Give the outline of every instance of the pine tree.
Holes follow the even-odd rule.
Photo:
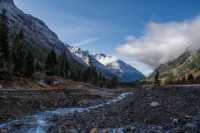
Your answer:
[[[89,78],[92,83],[97,84],[98,80],[98,75],[99,77],[94,61],[93,63],[92,57],[89,57],[89,65],[88,74]]]
[[[106,86],[106,77],[104,75],[102,78],[102,82],[103,86]]]
[[[69,78],[70,72],[70,64],[68,60],[69,59],[65,59],[64,66],[64,74],[65,74],[64,78]]]
[[[187,79],[189,83],[193,83],[194,82],[194,78],[193,74],[189,74]]]
[[[57,56],[54,50],[50,50],[52,51],[48,54],[45,65],[46,74],[50,76],[55,75],[59,74],[58,73],[58,67]]]
[[[117,87],[119,81],[117,76],[113,76],[110,82],[110,83],[109,87],[113,88]]]
[[[6,11],[7,10],[3,9],[1,14],[0,17],[0,68],[6,70],[7,70],[7,66],[9,61],[9,42],[8,35],[9,31],[8,27],[7,23],[8,25],[8,20],[6,15]]]
[[[186,79],[184,75],[181,80],[181,82],[183,85],[186,81]]]
[[[29,50],[26,56],[25,61],[25,65],[24,63],[25,67],[25,72],[24,73],[26,77],[31,77],[35,70],[35,61],[34,56],[30,50]]]
[[[38,71],[42,71],[43,69],[42,65],[38,60],[35,64],[35,70]]]
[[[83,71],[83,81],[86,82],[87,82],[89,78],[88,77],[89,67]]]
[[[59,74],[61,77],[65,77],[65,72],[64,71],[65,67],[64,69],[65,61],[64,56],[60,55],[62,56],[59,56]]]
[[[100,87],[103,87],[105,85],[104,78],[103,74],[100,72],[98,74],[98,83]]]
[[[154,79],[154,85],[156,86],[160,86],[160,82],[159,77],[160,73],[159,70],[156,70],[156,73]]]
[[[19,34],[17,34],[15,41],[15,46],[13,52],[13,58],[14,68],[14,72],[18,75],[20,75],[24,73],[25,62],[25,58],[26,54],[24,46],[25,45],[24,34],[22,30],[21,30]]]
[[[69,76],[69,71],[70,69],[68,60],[66,58],[66,56],[65,58],[62,54],[59,58],[59,63],[60,61],[59,66],[59,75],[65,78],[68,78]]]

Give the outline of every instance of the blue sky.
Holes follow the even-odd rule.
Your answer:
[[[150,72],[153,67],[147,63],[137,60],[131,56],[127,56],[124,54],[120,54],[120,49],[116,50],[120,46],[127,43],[128,39],[126,38],[143,38],[148,29],[148,24],[152,22],[160,24],[164,23],[164,24],[172,22],[181,23],[187,20],[192,20],[199,16],[200,10],[200,1],[196,0],[15,0],[18,7],[27,13],[32,14],[32,15],[41,19],[57,34],[62,41],[72,45],[78,45],[83,48],[88,50],[92,53],[104,53],[110,55],[116,55],[137,67],[137,68],[141,70],[146,74]]]

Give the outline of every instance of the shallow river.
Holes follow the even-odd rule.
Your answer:
[[[9,131],[9,133],[47,133],[48,129],[55,124],[49,121],[55,117],[60,117],[76,113],[88,112],[94,109],[97,109],[106,106],[111,105],[118,102],[122,100],[128,96],[134,94],[130,92],[128,92],[120,95],[119,96],[112,99],[105,103],[100,104],[83,108],[60,108],[52,111],[48,111],[39,113],[34,114],[36,115],[27,116],[18,120],[14,120],[10,122],[3,124],[0,125],[0,129],[8,129]],[[119,132],[123,133],[123,129],[119,128],[120,129],[112,129],[113,131],[111,132]]]

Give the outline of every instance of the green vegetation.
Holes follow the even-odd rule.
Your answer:
[[[25,67],[24,71],[24,75],[27,77],[30,77],[35,71],[35,60],[34,56],[30,50],[29,50],[25,58],[25,62],[24,67]]]
[[[24,40],[24,36],[23,31],[20,31],[20,33],[16,35],[15,44],[13,47],[14,47],[12,52],[13,54],[12,53],[13,59],[12,57],[13,61],[14,69],[14,73],[20,76],[20,75],[25,73],[24,70],[25,65],[24,67],[26,52],[26,51],[24,47],[25,43]]]
[[[118,80],[117,76],[113,76],[113,78],[109,79],[102,74],[102,73],[97,71],[96,69],[95,62],[94,64],[91,57],[89,60],[89,66],[81,68],[80,66],[76,64],[73,60],[69,60],[64,54],[60,53],[59,54],[55,51],[53,49],[49,51],[45,59],[46,60],[41,60],[39,54],[34,53],[36,50],[27,43],[25,37],[23,29],[18,33],[16,35],[12,35],[14,40],[11,46],[8,44],[11,44],[9,37],[9,33],[8,20],[6,16],[6,10],[3,10],[2,14],[0,14],[0,80],[7,80],[12,79],[15,77],[20,77],[31,78],[35,72],[40,72],[45,73],[49,76],[60,76],[66,79],[71,79],[77,81],[81,81],[91,83],[97,85],[101,87],[108,87],[113,88],[118,85]]]
[[[113,76],[111,80],[108,85],[110,88],[114,88],[117,87],[119,81],[117,76]]]
[[[156,86],[160,86],[160,79],[159,78],[160,74],[159,70],[156,70],[156,73],[154,79],[154,85]]]
[[[46,59],[45,66],[46,74],[50,76],[54,75],[58,75],[58,70],[57,72],[58,68],[58,65],[57,56],[54,50],[51,50],[48,55]]]
[[[9,67],[10,60],[8,59],[10,59],[9,56],[10,56],[9,49],[9,42],[8,35],[9,33],[7,23],[6,10],[3,10],[1,15],[0,13],[0,72],[5,74],[6,71],[8,73],[5,75],[9,75],[8,72],[10,72]]]
[[[197,53],[193,55],[190,63],[187,64],[187,67],[190,69],[195,69],[200,70],[200,53]]]

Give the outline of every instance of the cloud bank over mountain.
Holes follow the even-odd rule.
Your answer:
[[[161,64],[166,63],[176,58],[186,51],[187,50],[191,51],[196,50],[200,48],[200,17],[197,17],[190,20],[186,20],[181,22],[171,22],[161,23],[151,22],[147,24],[146,30],[143,36],[138,37],[132,36],[127,37],[126,43],[121,45],[118,47],[116,49],[119,54],[136,60],[146,64],[152,67],[153,68],[157,67]]]

